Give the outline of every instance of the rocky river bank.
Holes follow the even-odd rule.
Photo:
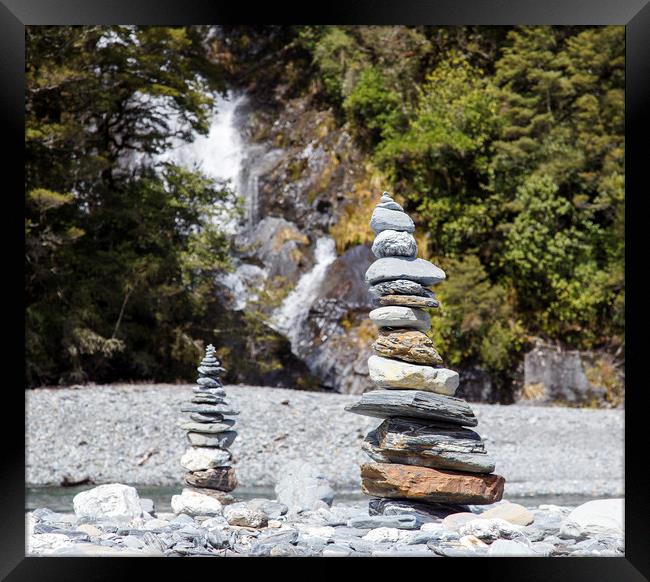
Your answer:
[[[116,485],[121,492],[102,501],[94,494],[81,493],[59,505],[56,512],[38,503],[27,514],[28,552],[39,555],[118,555],[393,556],[494,556],[507,555],[578,556],[623,555],[622,500],[584,501],[588,498],[607,498],[623,496],[623,412],[619,410],[593,410],[515,405],[474,405],[477,418],[500,473],[507,477],[504,501],[492,505],[456,507],[452,516],[424,514],[416,508],[384,507],[380,516],[365,497],[344,495],[345,491],[359,492],[359,465],[366,460],[360,446],[363,436],[381,421],[348,413],[343,408],[358,399],[354,396],[248,386],[226,386],[233,404],[242,412],[238,417],[239,437],[231,447],[240,485],[227,505],[216,500],[197,500],[181,495],[183,468],[178,464],[186,445],[177,410],[191,393],[191,385],[113,385],[27,391],[27,482],[29,486],[83,483],[87,490],[100,483],[130,483],[143,490],[155,486],[171,487],[164,500],[146,501],[132,487]],[[279,484],[297,464],[309,464],[321,479],[315,489],[326,492],[310,506],[298,505],[291,493],[310,487]],[[238,491],[258,491],[238,502]],[[550,495],[556,501],[539,500]]]
[[[26,392],[27,431],[26,456],[26,482],[30,486],[88,483],[120,482],[141,485],[180,485],[184,469],[178,464],[187,444],[178,411],[191,395],[192,385],[139,384],[43,389]],[[623,495],[623,411],[516,405],[511,406],[476,404],[474,408],[482,435],[496,463],[496,470],[507,478],[504,497],[553,495],[603,497],[615,497]],[[348,413],[343,408],[359,400],[357,396],[262,387],[229,385],[225,387],[232,402],[241,412],[237,419],[239,436],[232,447],[240,489],[272,488],[286,463],[295,459],[309,462],[320,468],[335,488],[360,491],[359,465],[368,460],[360,445],[365,434],[380,424],[380,420]]]

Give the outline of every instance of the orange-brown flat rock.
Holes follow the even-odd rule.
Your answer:
[[[361,466],[362,490],[369,495],[386,498],[397,498],[435,502],[452,503],[490,504],[501,500],[505,482],[502,476],[494,474],[473,474],[408,465],[380,463],[368,463]]]
[[[372,345],[373,350],[382,356],[423,365],[439,365],[444,362],[441,357],[434,347],[433,343],[429,337],[421,331],[413,330],[379,330],[378,337]]]

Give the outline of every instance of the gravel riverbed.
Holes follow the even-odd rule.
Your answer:
[[[118,384],[34,390],[26,392],[27,428],[26,479],[29,486],[57,485],[65,480],[74,482],[89,479],[95,483],[117,482],[144,485],[180,485],[183,471],[178,462],[186,447],[185,433],[179,426],[181,420],[180,405],[190,399],[192,385],[138,384]],[[615,497],[623,496],[624,411],[514,405],[510,406],[471,404],[479,421],[478,429],[496,463],[496,472],[507,478],[504,497],[556,495]],[[236,425],[239,435],[231,449],[237,461],[237,475],[241,488],[272,487],[288,460],[306,460],[320,467],[338,490],[359,490],[359,465],[369,460],[359,447],[365,434],[381,420],[348,413],[343,407],[358,400],[359,396],[309,392],[256,386],[226,385],[229,398],[241,411]]]

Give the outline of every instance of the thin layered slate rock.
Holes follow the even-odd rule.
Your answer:
[[[373,302],[379,306],[403,306],[415,308],[439,308],[439,303],[435,298],[411,295],[386,295],[380,297]]]
[[[408,465],[380,463],[368,463],[361,466],[362,489],[366,494],[378,497],[445,503],[491,504],[501,500],[505,481],[499,474],[472,474]]]
[[[362,444],[362,449],[375,461],[382,463],[392,463],[421,466],[433,468],[480,473],[491,473],[495,467],[493,460],[484,451],[468,452],[460,450],[450,450],[443,445],[439,446],[433,445],[426,446],[414,439],[407,439],[388,442],[380,436],[380,429],[369,432]]]
[[[378,298],[384,295],[411,295],[435,298],[435,293],[427,288],[414,281],[403,279],[386,281],[370,286],[369,291],[373,297]]]
[[[420,331],[428,331],[430,328],[430,318],[428,314],[420,309],[400,306],[389,306],[387,307],[381,307],[373,310],[368,314],[371,321],[380,328],[409,328],[416,329]]]
[[[234,490],[237,485],[237,481],[234,469],[231,467],[218,467],[205,470],[190,472],[185,475],[185,480],[187,484],[195,487],[215,489],[227,492]]]
[[[472,410],[464,400],[449,396],[416,390],[407,390],[379,389],[362,394],[360,401],[346,407],[347,411],[362,415],[381,418],[402,417],[428,419],[463,426],[475,426],[479,423]]]
[[[405,388],[428,391],[453,396],[459,384],[459,377],[457,372],[444,368],[437,368],[409,363],[373,355],[368,360],[370,378],[380,388],[398,389]]]
[[[371,285],[394,279],[404,279],[411,280],[424,286],[430,286],[444,281],[446,277],[444,271],[430,262],[419,258],[413,259],[407,259],[403,257],[385,257],[379,259],[372,263],[366,272],[365,278],[367,283]]]

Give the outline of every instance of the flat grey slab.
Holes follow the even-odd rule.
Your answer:
[[[444,281],[446,277],[444,271],[432,263],[422,259],[409,259],[402,257],[385,257],[377,260],[371,264],[366,273],[365,278],[366,282],[370,285],[374,285],[382,282],[397,279],[402,279],[411,280],[425,286],[433,285]]]
[[[375,390],[364,393],[359,402],[345,407],[347,411],[368,416],[387,418],[395,416],[429,419],[465,426],[476,426],[478,422],[470,406],[463,400],[449,396],[434,393],[415,390],[391,390]]]

